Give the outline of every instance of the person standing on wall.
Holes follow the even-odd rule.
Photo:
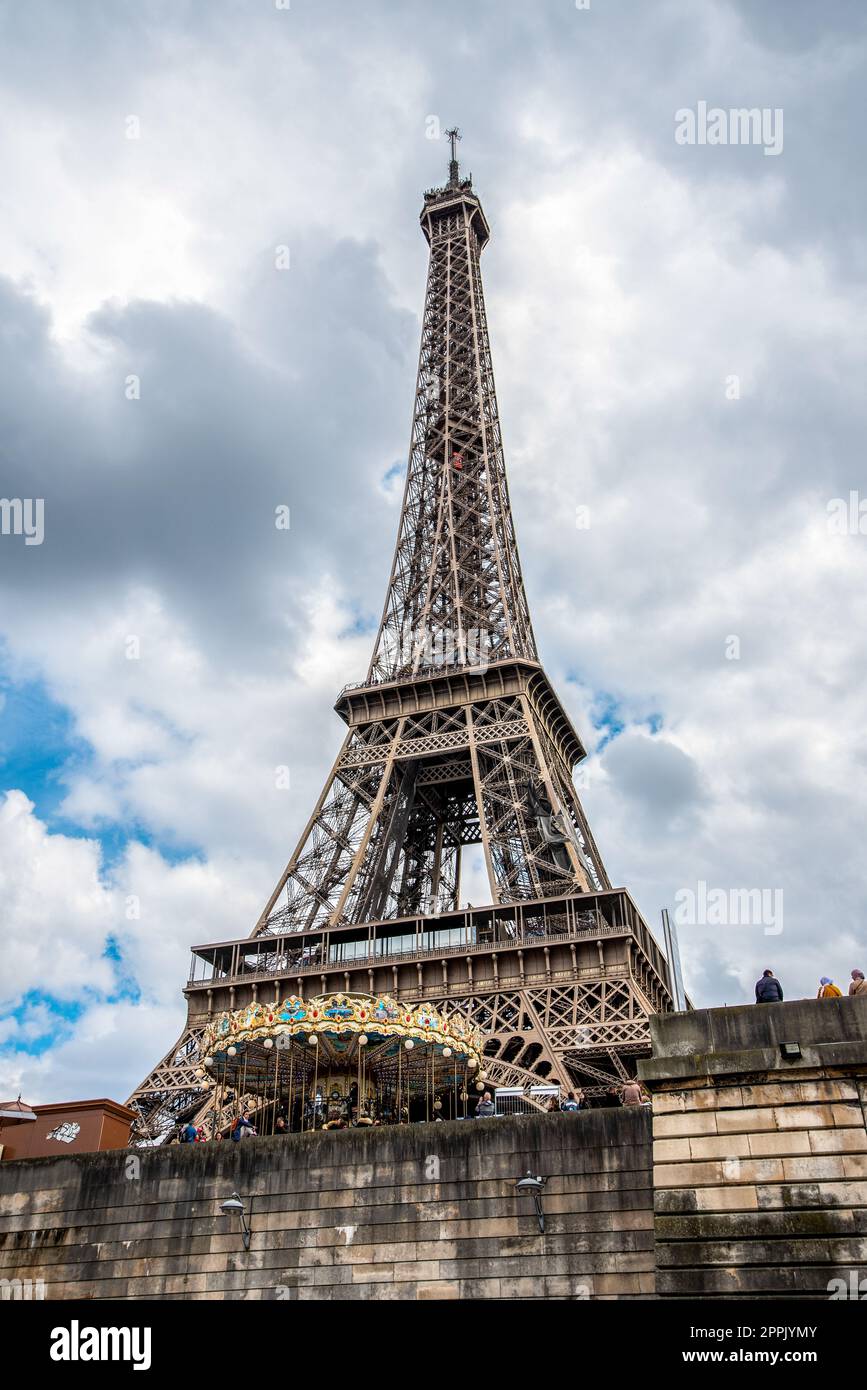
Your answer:
[[[829,999],[842,997],[842,992],[833,982],[829,977],[821,977],[819,990],[817,996],[820,999]]]
[[[773,974],[772,970],[766,969],[755,987],[755,998],[757,1004],[778,1002],[782,1002],[784,997],[782,987],[778,979]]]
[[[643,1101],[642,1090],[640,1084],[637,1080],[631,1080],[624,1083],[621,1094],[623,1106],[641,1105]]]

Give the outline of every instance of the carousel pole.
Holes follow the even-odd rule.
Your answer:
[[[271,1135],[273,1136],[276,1131],[276,1119],[279,1073],[279,1052],[275,1045],[272,1049],[275,1057],[275,1067],[274,1090],[271,1123]]]
[[[305,1112],[306,1108],[305,1101],[305,1094],[307,1077],[306,1060],[303,1063],[303,1078],[301,1085],[300,1108],[300,1132],[303,1133],[305,1126]],[[302,1062],[299,1058],[299,1067],[301,1067]]]
[[[316,1126],[317,1098],[318,1076],[319,1052],[318,1039],[314,1049],[315,1058],[314,1069],[313,1096],[312,1128],[315,1132]]]
[[[289,1085],[289,1106],[288,1110],[289,1122],[289,1131],[291,1132],[292,1126],[294,1099],[293,1088],[294,1060],[294,1050],[292,1047],[290,1036],[290,1062]]]
[[[222,1089],[222,1077],[218,1068],[215,1077],[214,1104],[212,1113],[211,1132],[211,1140],[216,1139],[217,1125],[220,1113],[220,1100]]]
[[[212,1139],[216,1138],[217,1130],[222,1128],[221,1123],[225,1092],[225,1085],[228,1062],[227,1056],[224,1053],[222,1074],[220,1079],[218,1091],[218,1105],[212,1126]]]
[[[403,1050],[399,1037],[398,1040],[398,1075],[397,1098],[397,1124],[402,1123],[401,1098],[402,1064],[402,1054]]]

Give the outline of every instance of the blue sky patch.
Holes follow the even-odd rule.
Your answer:
[[[121,860],[129,843],[134,840],[158,852],[169,865],[206,856],[200,846],[162,840],[135,821],[112,821],[85,827],[63,815],[60,809],[72,777],[94,767],[93,747],[75,731],[72,713],[51,697],[42,681],[13,682],[0,664],[0,793],[15,789],[22,791],[34,804],[35,813],[51,832],[100,842],[103,876]]]
[[[6,1012],[4,1018],[14,1018],[19,1025],[29,1030],[25,1035],[17,1034],[5,1044],[6,1050],[26,1053],[31,1056],[38,1056],[72,1035],[74,1026],[86,1007],[83,1000],[59,1000],[50,995],[35,990],[27,993],[15,1008]],[[36,1022],[42,1014],[42,1022]]]
[[[385,473],[382,478],[382,482],[383,486],[387,486],[393,481],[405,473],[406,465],[404,462],[397,462],[390,467]]]
[[[66,792],[64,776],[88,765],[92,755],[88,743],[75,734],[72,716],[67,709],[51,699],[42,683],[37,681],[15,684],[0,671],[0,784],[3,790],[20,789],[33,801],[40,819],[50,822]]]
[[[605,746],[622,733],[625,727],[625,718],[622,714],[620,703],[614,696],[606,692],[598,692],[591,710],[592,725],[600,734],[595,751],[600,752]]]

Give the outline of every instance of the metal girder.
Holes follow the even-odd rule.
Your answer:
[[[430,253],[410,453],[399,531],[381,623],[368,676],[368,683],[410,676],[454,656],[459,666],[517,656],[536,659],[536,646],[525,596],[509,499],[479,261],[487,233],[475,196],[464,188],[427,201],[423,217]]]
[[[319,803],[258,927],[257,934],[299,929],[336,922],[361,922],[408,914],[424,903],[452,906],[454,891],[443,898],[439,882],[442,867],[440,846],[481,843],[488,869],[492,902],[500,903],[554,896],[608,886],[603,867],[596,862],[569,774],[534,706],[521,695],[459,705],[445,717],[440,709],[397,721],[377,722],[348,734]],[[554,851],[533,808],[530,788],[536,782],[545,788],[550,803],[569,828],[566,863]],[[455,750],[468,751],[468,759],[454,757]],[[467,819],[467,804],[474,806],[475,815]]]

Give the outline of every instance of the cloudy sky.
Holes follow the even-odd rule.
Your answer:
[[[424,189],[443,180],[447,150],[429,135],[455,122],[494,233],[483,263],[512,498],[542,660],[591,751],[583,796],[612,880],[629,887],[652,926],[698,891],[763,889],[774,910],[748,924],[681,921],[685,983],[699,1005],[744,1002],[763,967],[774,966],[793,997],[867,962],[864,837],[867,538],[857,523],[865,477],[865,209],[863,126],[867,13],[861,0],[592,0],[588,9],[567,0],[290,0],[6,0],[0,7],[0,497],[45,500],[43,544],[0,534],[0,1092],[37,1102],[89,1095],[124,1099],[180,1033],[190,945],[250,931],[304,823],[342,736],[332,703],[343,683],[364,676],[387,578],[407,448],[426,260],[417,218]],[[676,111],[774,111],[784,146],[678,143]],[[828,504],[855,494],[851,523],[835,525]],[[273,525],[279,505],[292,508],[289,532]]]

